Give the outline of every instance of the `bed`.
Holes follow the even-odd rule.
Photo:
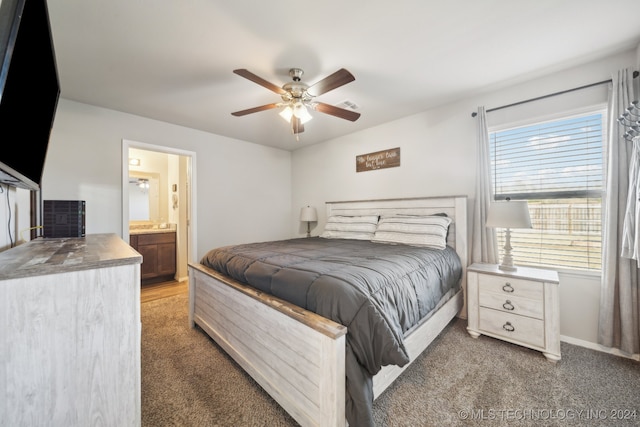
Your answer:
[[[355,425],[372,423],[358,399],[371,402],[385,390],[433,340],[456,315],[464,311],[464,293],[467,259],[467,202],[465,196],[340,202],[326,203],[327,218],[376,216],[381,218],[403,216],[444,216],[451,220],[446,237],[447,248],[437,252],[453,252],[460,265],[455,286],[441,291],[445,298],[436,300],[428,310],[425,303],[418,304],[423,312],[417,322],[402,321],[402,330],[394,345],[387,345],[388,341],[377,341],[379,332],[359,338],[361,326],[349,318],[349,328],[331,318],[342,321],[341,313],[349,311],[348,305],[335,308],[301,295],[314,294],[308,289],[317,289],[315,278],[312,287],[305,284],[312,264],[327,268],[327,258],[332,264],[343,263],[345,250],[359,255],[362,260],[377,260],[370,246],[386,247],[398,257],[403,245],[389,245],[364,239],[348,240],[321,238],[290,239],[296,247],[284,256],[288,261],[297,256],[303,261],[293,262],[295,274],[283,281],[304,289],[302,294],[297,294],[283,287],[273,290],[261,287],[259,277],[254,270],[243,276],[216,265],[218,261],[223,265],[227,253],[204,256],[201,263],[189,263],[189,321],[192,327],[198,326],[212,338],[301,425],[337,426],[347,424],[347,418]],[[282,257],[273,241],[247,245],[262,258],[267,254],[269,260]],[[378,271],[381,262],[375,262],[341,274],[358,277],[373,264]],[[361,303],[370,311],[376,311],[387,300]],[[322,261],[305,261],[305,257],[311,252],[323,252]],[[340,249],[313,246],[330,240],[339,243]],[[382,310],[374,323],[393,323]],[[383,330],[382,335],[399,335],[394,325],[390,331]],[[362,380],[354,371],[355,364],[364,375]],[[259,270],[271,269],[271,263],[263,264]],[[357,292],[339,300],[349,301]],[[362,347],[374,347],[375,355]],[[333,265],[328,276],[336,276]],[[411,252],[410,259],[423,255]],[[224,250],[236,250],[241,244]],[[364,382],[360,397],[360,381]]]

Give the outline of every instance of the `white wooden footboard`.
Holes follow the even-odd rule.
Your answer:
[[[463,291],[461,290],[434,313],[430,318],[415,329],[405,339],[405,346],[410,358],[410,362],[402,367],[395,365],[386,365],[373,377],[373,391],[375,399],[403,373],[410,365],[431,343],[459,312],[463,306]]]
[[[189,263],[189,321],[192,327],[197,324],[210,336],[288,412],[301,426],[345,426],[345,351],[346,327],[289,303],[228,278],[200,264]],[[455,221],[450,230],[448,243],[455,248],[462,262],[462,288],[466,286],[467,235],[466,196],[419,198],[327,203],[327,214],[398,214],[419,215],[445,213]],[[456,315],[465,316],[464,292],[461,290],[447,302],[430,318],[405,338],[405,344],[412,361],[421,353]],[[402,368],[387,365],[373,378],[374,396],[378,397],[409,365]]]
[[[191,263],[189,267],[189,320],[192,327],[196,324],[204,330],[302,426],[332,426],[345,425],[345,341],[346,327],[311,312],[222,276],[214,271],[199,264]]]

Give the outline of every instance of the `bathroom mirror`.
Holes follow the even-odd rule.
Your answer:
[[[137,172],[135,173],[130,173],[129,180],[129,221],[162,221],[163,217],[160,210],[159,183],[159,174]]]

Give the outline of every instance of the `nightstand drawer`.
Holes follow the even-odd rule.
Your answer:
[[[523,316],[498,311],[487,308],[481,307],[479,315],[479,327],[482,331],[500,336],[508,340],[533,346],[544,348],[545,344],[544,333],[544,321]]]
[[[479,295],[479,302],[480,306],[490,308],[508,313],[527,316],[542,320],[544,319],[544,308],[542,301],[534,300],[511,295],[499,294],[491,292],[484,292]]]
[[[525,280],[514,278],[509,278],[490,275],[480,274],[479,277],[479,290],[481,294],[485,292],[493,292],[498,294],[522,297],[543,302],[543,288],[540,282]]]

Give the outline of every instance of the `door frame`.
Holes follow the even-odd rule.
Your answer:
[[[128,154],[130,148],[133,148],[188,157],[187,182],[186,196],[187,200],[187,263],[193,262],[197,253],[197,202],[195,194],[197,194],[196,179],[196,152],[170,147],[123,139],[121,157],[122,155],[122,236],[124,241],[129,243],[129,191],[128,187],[129,173],[129,161]]]

